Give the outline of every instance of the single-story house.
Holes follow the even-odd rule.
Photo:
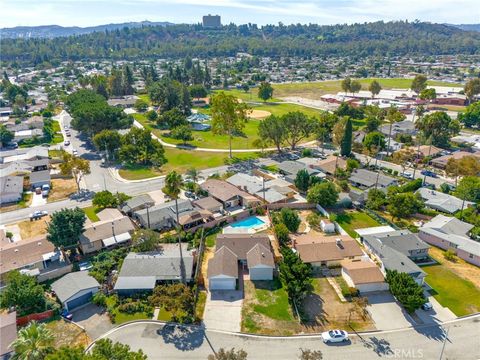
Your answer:
[[[355,261],[349,260],[344,260],[341,262],[342,268],[341,273],[343,278],[350,287],[353,287],[359,290],[361,294],[369,293],[370,292],[385,291],[389,289],[389,287],[385,280],[384,276],[378,266],[373,262],[369,260],[365,261],[359,260]]]
[[[480,152],[455,151],[454,153],[436,158],[430,161],[431,165],[441,169],[445,169],[447,164],[448,160],[453,158],[457,160],[463,157],[468,156],[474,156],[480,158]]]
[[[0,358],[5,359],[9,358],[13,350],[10,345],[17,339],[17,334],[16,311],[9,311],[4,310],[0,312]]]
[[[410,147],[409,149],[413,151],[414,153],[418,155],[419,158],[432,157],[432,158],[437,156],[441,154],[444,150],[440,148],[434,146],[426,145],[421,145],[417,147]]]
[[[39,171],[31,172],[29,176],[29,179],[32,190],[33,189],[40,187],[40,188],[44,185],[50,185],[51,179],[50,170],[42,170],[44,171]]]
[[[217,236],[216,247],[216,251],[213,258],[209,260],[207,276],[210,290],[234,290],[238,279],[238,270],[239,264],[246,270],[248,270],[251,280],[272,280],[275,265],[268,235],[262,234],[222,234]]]
[[[122,214],[116,209],[106,209],[98,213],[98,217],[102,220],[88,224],[84,227],[84,231],[80,236],[80,248],[84,254],[100,251],[102,248],[106,248],[121,244],[128,243],[131,239],[131,234],[135,229],[130,219]]]
[[[407,120],[402,120],[404,121],[397,122],[392,124],[391,132],[391,136],[395,137],[398,134],[404,134],[415,135],[417,131],[415,127],[415,123],[413,121]],[[390,124],[387,124],[380,126],[379,130],[386,136],[390,136]]]
[[[313,168],[321,170],[324,173],[331,176],[335,174],[336,169],[339,168],[345,170],[347,165],[346,160],[340,157],[334,155],[330,155],[325,159],[321,160],[316,163],[316,165],[313,165]]]
[[[328,219],[321,219],[320,224],[320,228],[321,228],[323,232],[332,234],[333,233],[336,231],[334,223]]]
[[[295,248],[301,258],[305,263],[309,263],[314,267],[326,267],[339,265],[343,259],[359,260],[364,254],[357,241],[347,235],[326,235],[309,233],[298,236],[294,241]]]
[[[35,276],[48,267],[52,263],[60,259],[60,251],[56,250],[54,245],[46,239],[44,234],[33,238],[12,242],[5,236],[5,231],[0,229],[0,276],[2,279],[7,272],[14,270],[19,270]]]
[[[171,201],[164,203],[155,205],[152,207],[134,211],[132,216],[142,227],[157,230],[165,230],[170,229],[176,226],[177,217],[175,201]],[[179,217],[183,214],[194,210],[192,203],[188,200],[178,199],[178,213]]]
[[[295,194],[294,190],[288,186],[278,184],[278,181],[270,180],[266,181],[261,177],[240,173],[239,172],[226,180],[226,181],[240,189],[254,195],[256,198],[264,200],[269,203],[273,203],[284,202],[291,198],[293,198]],[[286,182],[289,186],[290,183]]]
[[[309,174],[310,175],[314,175],[320,172],[318,171],[320,170],[309,167],[305,164],[299,161],[285,161],[278,163],[277,167],[278,167],[279,171],[281,174],[289,176],[294,179],[299,171],[304,170],[306,170]]]
[[[206,210],[210,212],[215,215],[216,214],[221,214],[223,210],[223,204],[218,201],[212,197],[208,196],[200,199],[193,202],[194,206],[200,209]]]
[[[458,257],[470,263],[480,267],[480,242],[472,240],[469,236],[470,231],[474,226],[458,219],[454,217],[449,217],[442,215],[438,215],[421,227],[418,234],[420,238],[429,244],[433,245],[445,250],[453,250]]]
[[[28,130],[23,130],[15,131],[14,134],[14,141],[18,142],[22,140],[30,139],[34,137],[39,137],[43,136],[43,130],[41,129],[26,129]]]
[[[6,164],[12,162],[26,160],[36,160],[44,158],[48,158],[48,148],[43,146],[37,146],[30,148],[21,148],[13,150],[5,151],[1,152],[0,157],[1,155],[1,163]]]
[[[154,206],[155,205],[155,201],[151,198],[151,196],[147,194],[137,196],[133,197],[125,202],[120,206],[120,208],[123,213],[132,216],[133,212],[150,207]]]
[[[5,176],[0,178],[0,204],[21,201],[23,192],[24,176]]]
[[[88,271],[80,271],[74,272],[65,275],[51,284],[51,288],[59,300],[66,310],[70,311],[81,306],[88,304],[91,300],[94,294],[98,292],[100,288],[100,284],[93,277],[88,274]]]
[[[183,268],[185,280],[189,283],[193,277],[194,253],[188,250],[188,243],[181,243],[182,258],[180,258],[180,246],[176,243],[174,244],[163,244],[161,250],[143,253],[138,253],[130,252],[125,258],[116,282],[114,288],[120,295],[128,295],[132,293],[146,291],[152,291],[158,282],[176,282],[182,280],[182,266],[181,259],[183,259]]]
[[[349,181],[351,183],[355,186],[360,188],[365,189],[373,187],[377,184],[377,188],[387,188],[390,186],[397,185],[398,182],[395,178],[385,175],[380,172],[374,172],[369,170],[363,169],[355,169],[351,174]]]
[[[438,191],[427,188],[420,188],[417,192],[421,196],[424,201],[426,206],[433,209],[446,213],[452,214],[464,208],[475,205],[474,203],[469,201],[464,201],[452,195],[443,193]]]
[[[255,205],[260,203],[260,200],[245,191],[241,190],[235,186],[225,181],[220,180],[216,179],[210,179],[199,185],[201,188],[218,201],[222,203],[224,209],[228,209],[240,206],[247,207],[251,205]]]
[[[108,104],[111,106],[118,107],[129,108],[134,106],[136,101],[140,98],[134,95],[129,95],[119,98],[112,98],[108,100]]]

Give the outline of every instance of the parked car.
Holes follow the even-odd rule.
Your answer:
[[[39,195],[43,192],[42,191],[41,187],[36,187],[35,190],[35,194]]]
[[[41,189],[42,190],[41,192],[43,197],[48,197],[50,189],[50,185],[46,184],[44,184]]]
[[[424,303],[421,307],[424,311],[429,311],[433,309],[433,307],[431,303],[429,302]]]
[[[68,131],[65,131],[66,136],[68,137],[72,136],[71,135],[70,131],[66,130]]]
[[[322,339],[324,343],[330,343],[345,342],[349,340],[347,331],[342,330],[329,330],[331,331],[323,332],[321,335]]]
[[[70,139],[69,141],[68,139],[64,141],[64,146],[69,146],[70,144]]]
[[[288,153],[287,158],[292,161],[299,160],[300,158],[300,156],[296,154],[289,154]]]
[[[69,310],[63,309],[61,313],[61,316],[66,319],[71,321],[73,318],[73,314],[68,311]]]
[[[18,143],[16,142],[11,142],[7,144],[6,147],[8,149],[17,149],[18,147]]]
[[[422,170],[421,173],[423,175],[435,178],[439,177],[438,176],[435,172],[428,170]]]
[[[185,194],[186,197],[190,199],[195,199],[197,198],[194,192],[188,191],[186,191]]]
[[[89,262],[81,262],[83,263],[79,263],[79,270],[82,271],[88,270],[92,268],[92,264]]]
[[[30,220],[37,220],[43,217],[48,215],[48,211],[41,211],[37,210],[30,214]]]
[[[401,176],[408,179],[413,179],[413,174],[409,172],[403,172],[402,171]]]
[[[74,156],[78,156],[78,152],[75,148],[74,150],[73,148],[72,153]]]

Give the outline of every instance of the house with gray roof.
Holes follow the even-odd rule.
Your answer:
[[[20,201],[22,199],[24,178],[23,176],[5,176],[0,178],[0,204],[4,204],[9,203]]]
[[[125,202],[120,206],[120,209],[123,213],[132,216],[133,212],[144,209],[148,207],[151,207],[155,205],[155,203],[151,196],[147,194],[143,194],[138,196],[133,197]]]
[[[152,291],[158,282],[177,282],[182,280],[182,270],[186,281],[189,282],[193,279],[194,255],[192,251],[188,250],[188,243],[182,243],[180,248],[179,244],[163,244],[161,249],[157,251],[138,253],[130,252],[125,258],[116,282],[114,288],[120,295],[128,295],[132,293],[146,291]],[[181,248],[182,257],[180,257],[180,250]]]
[[[266,181],[263,178],[242,173],[238,173],[225,180],[240,189],[245,191],[253,195],[257,198],[265,200],[268,203],[273,203],[284,202],[293,197],[296,192],[289,186],[278,185],[278,182],[270,180]]]
[[[166,230],[175,227],[177,223],[177,209],[174,200],[166,203],[156,205],[152,207],[139,210],[133,212],[132,217],[139,223],[141,227],[157,230]],[[189,200],[178,199],[178,214],[179,218],[185,215],[192,213],[195,209]],[[190,220],[192,221],[182,224],[187,227],[191,227],[204,221],[196,217],[195,217]]]
[[[349,182],[353,185],[362,189],[367,189],[373,187],[377,184],[377,188],[387,188],[390,186],[397,185],[398,183],[396,179],[392,177],[384,175],[380,171],[379,173],[364,169],[355,169],[351,174],[349,178]]]
[[[277,165],[280,173],[285,175],[285,180],[293,184],[298,172],[302,170],[306,170],[310,176],[316,176],[321,178],[325,178],[327,174],[325,174],[318,169],[307,165],[303,162],[299,161],[283,161]]]
[[[50,170],[41,170],[43,171],[39,171],[31,172],[29,176],[29,180],[31,188],[34,189],[40,187],[40,188],[44,185],[50,185],[51,181],[51,179]]]
[[[423,199],[427,207],[446,213],[452,214],[464,208],[475,205],[474,203],[469,201],[464,201],[452,195],[443,193],[438,191],[427,188],[421,188],[416,191]]]
[[[419,237],[427,243],[445,250],[453,250],[457,256],[465,261],[480,267],[480,243],[470,238],[469,233],[474,226],[458,219],[454,217],[450,217],[443,215],[438,215],[422,226],[419,230]]]
[[[391,134],[393,138],[394,137],[398,134],[403,134],[414,135],[418,132],[413,121],[407,120],[402,120],[404,121],[397,122],[392,124]],[[379,129],[384,135],[389,136],[390,132],[390,124],[385,124],[387,125],[382,125]]]
[[[93,277],[89,275],[88,271],[80,271],[74,272],[65,275],[51,284],[51,288],[66,310],[70,311],[81,306],[88,304],[91,300],[94,294],[98,292],[100,288],[100,284]]]

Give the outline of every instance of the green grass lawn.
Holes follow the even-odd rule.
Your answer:
[[[272,281],[253,281],[255,288],[255,296],[259,303],[253,305],[253,310],[258,313],[262,314],[272,319],[288,321],[294,321],[293,316],[291,315],[287,292],[283,287],[279,279],[276,278]]]
[[[296,96],[314,99],[318,99],[323,95],[329,93],[335,93],[342,91],[341,86],[341,80],[330,80],[332,81],[311,82],[284,84],[274,84],[274,96],[279,98],[291,96]],[[362,90],[368,89],[368,85],[374,80],[377,80],[384,89],[393,89],[391,88],[407,89],[411,86],[412,79],[398,78],[382,79],[384,78],[369,78],[367,79],[358,79],[362,86]],[[457,86],[463,86],[460,84],[456,84],[438,81],[429,81],[428,84],[432,86],[448,86],[452,87]]]
[[[161,307],[159,313],[157,317],[157,320],[169,322],[167,321],[171,321],[172,316],[170,312],[166,311],[163,307]]]
[[[92,204],[92,206],[84,208],[83,209],[86,215],[90,221],[95,222],[100,220],[97,214],[100,210],[101,209],[98,209],[94,206]]]
[[[203,319],[203,317],[206,301],[207,297],[207,293],[204,291],[200,291],[198,295],[198,298],[195,311],[195,316],[197,320],[199,320]]]
[[[151,105],[151,102],[148,94],[138,94],[137,96],[141,99],[145,101],[150,105]]]
[[[337,222],[348,234],[354,238],[359,235],[355,232],[355,229],[370,227],[380,226],[381,224],[367,214],[363,212],[355,211],[349,212],[344,212],[331,215],[332,220]]]
[[[428,274],[425,279],[428,284],[435,290],[434,295],[435,299],[443,306],[447,307],[458,316],[462,316],[474,313],[480,311],[480,289],[475,286],[472,282],[462,278],[446,267],[439,264],[435,265],[425,266],[421,268]]]

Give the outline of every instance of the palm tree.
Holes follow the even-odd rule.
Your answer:
[[[190,177],[195,184],[197,183],[199,175],[199,171],[198,170],[194,168],[189,168],[191,169],[187,170],[187,175],[190,176]]]
[[[44,359],[46,355],[53,347],[54,338],[50,331],[46,328],[45,324],[39,324],[33,320],[29,325],[18,332],[18,337],[11,345],[14,351],[12,359],[33,360],[40,360]]]
[[[178,206],[178,199],[180,192],[180,190],[183,185],[183,181],[182,176],[175,171],[171,171],[166,177],[165,182],[165,187],[161,190],[166,194],[175,200],[176,217],[178,237],[178,241],[180,254],[180,267],[182,282],[185,283],[185,272],[183,260],[183,256],[181,247],[179,215]]]

